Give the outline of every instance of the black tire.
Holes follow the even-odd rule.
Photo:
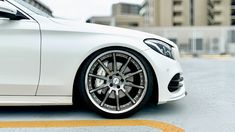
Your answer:
[[[78,94],[82,101],[92,110],[107,118],[124,118],[129,116],[135,113],[148,102],[152,94],[153,88],[153,74],[151,68],[149,64],[143,56],[136,52],[130,49],[121,47],[112,47],[99,50],[88,57],[80,70],[79,79],[77,80],[78,88]],[[111,56],[108,54],[112,54],[115,59],[113,59],[113,63],[108,62],[106,67],[112,64],[112,74],[111,73],[107,75],[107,72],[105,72],[105,79],[109,80],[103,80],[98,82],[103,82],[104,88],[100,90],[101,94],[94,90],[98,88],[94,88],[92,87],[97,80],[102,80],[99,78],[94,78],[90,73],[92,68],[95,69],[96,67],[96,73],[98,74],[99,67],[102,67],[101,63],[98,63],[101,65],[95,67],[98,62],[97,58],[101,55],[105,56]],[[127,78],[127,74],[124,74],[128,69],[131,71],[136,69],[141,72],[137,74]],[[120,50],[120,54],[125,56],[132,55],[127,59],[131,58],[128,65],[128,60],[126,61],[127,65],[125,70],[124,63],[121,62],[124,57],[118,56]],[[132,84],[136,83],[140,80],[138,88],[137,87],[126,86],[130,83],[129,81],[132,77]],[[114,107],[114,101],[116,99],[116,111],[121,113],[115,113]],[[117,76],[116,72],[121,73],[124,68],[123,76],[121,75]],[[140,95],[138,91],[142,91],[142,93]],[[79,99],[78,103],[83,103]],[[118,70],[118,64],[121,65]],[[135,63],[135,67],[131,68]],[[142,67],[145,69],[137,69]],[[93,89],[94,93],[90,93]],[[136,100],[132,98],[132,97],[136,97]],[[122,100],[123,105],[120,106]],[[102,92],[106,90],[105,94]],[[103,102],[98,103],[99,100]],[[136,64],[140,62],[142,64]],[[103,68],[104,72],[105,70],[104,66]],[[127,97],[129,93],[130,97]],[[130,99],[129,103],[127,99]],[[125,106],[125,103],[129,105]],[[123,53],[128,53],[128,55],[125,54]],[[114,99],[113,94],[116,98]],[[118,63],[118,58],[120,61]],[[142,80],[147,80],[145,82]],[[123,86],[122,84],[121,80],[123,82]],[[108,96],[107,98],[103,96]],[[102,100],[99,98],[104,98]],[[92,71],[95,73],[95,70]],[[111,68],[107,68],[110,70]],[[121,78],[125,78],[125,80]],[[136,95],[133,93],[137,93]],[[107,101],[109,98],[109,102]],[[115,65],[116,63],[116,69]]]

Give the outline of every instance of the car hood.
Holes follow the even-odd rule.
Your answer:
[[[155,35],[139,31],[128,29],[115,27],[102,25],[97,24],[85,23],[81,23],[74,21],[67,20],[54,18],[52,18],[50,19],[56,23],[68,26],[71,26],[76,29],[75,27],[77,27],[79,30],[80,31],[95,33],[108,34],[115,35],[119,35],[131,37],[135,37],[140,38],[138,37],[152,38],[157,36]]]
[[[101,34],[116,35],[130,37],[141,39],[143,40],[147,38],[153,38],[162,40],[168,43],[173,46],[175,46],[175,44],[169,40],[163,37],[153,34],[139,31],[128,29],[115,27],[102,25],[96,24],[86,23],[82,23],[70,20],[59,19],[55,18],[51,18],[52,21],[58,24],[64,25],[65,26],[72,27],[73,30],[77,30],[81,32],[97,33]]]

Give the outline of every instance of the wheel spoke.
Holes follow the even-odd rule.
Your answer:
[[[142,72],[144,70],[138,70],[138,71],[131,73],[128,74],[124,77],[127,78],[128,78],[138,74]]]
[[[136,85],[130,82],[128,82],[124,85],[126,86],[135,87],[135,88],[144,89],[144,86],[142,86]]]
[[[98,59],[99,64],[101,65],[108,75],[109,73],[110,75],[110,70],[102,63],[100,59]]]
[[[130,99],[133,104],[137,103],[136,102],[129,94],[126,90],[122,90],[126,96]]]
[[[107,78],[103,76],[91,74],[88,75],[91,77],[97,78],[103,80],[107,80]]]
[[[101,104],[101,107],[103,107],[106,101],[112,92],[111,88],[106,94],[104,99]]]
[[[119,90],[117,90],[116,93],[116,99],[117,107],[117,111],[121,111],[120,110],[119,97]]]
[[[116,74],[117,69],[117,65],[116,56],[114,52],[113,55],[113,70]]]
[[[93,93],[99,90],[103,89],[107,87],[106,85],[104,86],[104,85],[97,88],[90,90],[90,93]]]
[[[146,95],[147,87],[148,83],[147,76],[148,67],[145,67],[139,57],[132,53],[124,50],[113,49],[102,52],[93,59],[88,68],[85,76],[86,88],[85,92],[88,96],[90,100],[95,106],[98,109],[105,112],[113,114],[124,114],[129,110],[134,110],[143,100]]]
[[[129,57],[127,61],[122,67],[120,72],[122,73],[126,70],[127,66],[129,63],[131,59],[131,57]]]

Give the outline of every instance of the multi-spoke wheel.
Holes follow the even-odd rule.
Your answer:
[[[90,57],[86,64],[82,73],[84,74],[83,79],[80,80],[84,83],[80,83],[82,88],[81,93],[87,103],[94,109],[106,116],[115,118],[127,116],[133,113],[146,103],[149,98],[151,94],[152,88],[152,79],[150,69],[144,58],[140,55],[131,50],[126,50],[122,48],[115,49],[108,49],[98,52]]]

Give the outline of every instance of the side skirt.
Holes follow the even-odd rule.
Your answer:
[[[0,96],[0,106],[45,106],[68,105],[72,105],[72,96]]]

